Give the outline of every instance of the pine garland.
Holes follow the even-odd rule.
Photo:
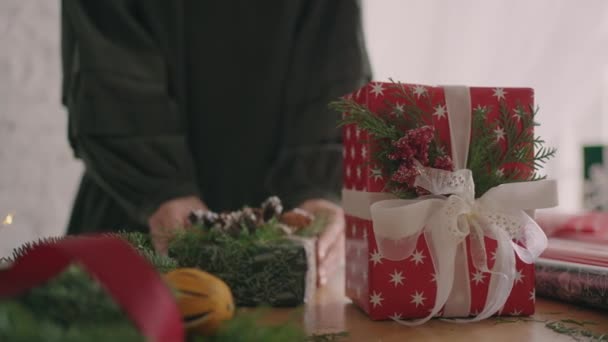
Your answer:
[[[517,106],[515,118],[504,103],[500,104],[498,121],[488,122],[487,115],[491,108],[477,108],[473,110],[472,128],[473,134],[470,144],[467,168],[472,170],[475,181],[476,197],[482,196],[489,188],[505,183],[540,180],[544,178],[539,172],[549,159],[555,156],[556,149],[543,146],[546,142],[533,134],[533,128],[539,124],[535,121],[538,109]],[[423,111],[416,103],[416,98],[403,84],[393,82],[391,86],[397,98],[405,101],[398,106],[392,103],[387,103],[389,110],[381,113],[374,113],[366,106],[359,103],[348,97],[330,103],[330,108],[345,114],[338,126],[353,125],[372,134],[369,143],[378,146],[378,152],[373,157],[372,162],[381,166],[387,183],[385,189],[402,198],[411,198],[419,196],[415,189],[405,187],[391,179],[400,166],[400,161],[389,158],[396,150],[394,144],[408,132],[430,124],[431,113]],[[436,135],[429,145],[428,158],[431,166],[438,158],[446,156],[445,147]],[[495,132],[498,128],[504,130],[506,149],[498,143]],[[428,92],[420,96],[431,107],[432,100]]]
[[[22,296],[15,299],[0,301],[0,341],[44,341],[53,342],[90,341],[94,342],[110,341],[145,341],[125,315],[100,285],[78,266],[70,266],[65,271],[42,286],[32,289]],[[306,337],[301,329],[292,323],[279,326],[262,326],[257,323],[264,310],[238,315],[234,319],[225,323],[214,337],[189,336],[188,341],[267,341],[271,342],[288,341],[305,341]],[[177,267],[175,260],[161,256],[148,249],[145,244],[139,244],[139,251],[159,270]],[[52,238],[30,243],[20,249],[14,254],[17,258],[33,246],[51,241],[57,241],[62,238]],[[125,237],[131,241],[145,241],[149,238],[144,233],[121,233],[116,235]]]
[[[94,281],[80,267],[72,266],[43,286],[33,289],[20,298],[6,301],[0,301],[0,341],[42,341],[53,342],[76,341],[145,341],[141,335],[98,283]],[[306,338],[301,330],[291,323],[281,326],[262,326],[257,323],[261,312],[249,314],[241,314],[227,323],[213,337],[189,336],[189,341],[302,341]]]
[[[79,266],[70,266],[66,270],[43,286],[32,289],[27,294],[16,299],[0,301],[0,341],[101,341],[143,341],[144,339],[98,283],[93,280]],[[275,217],[254,231],[242,229],[239,235],[234,236],[219,230],[209,230],[200,226],[185,231],[177,236],[170,245],[170,250],[176,258],[159,255],[153,249],[149,234],[138,232],[123,232],[105,234],[123,239],[131,245],[160,272],[166,272],[177,267],[198,266],[205,261],[216,264],[206,264],[206,270],[223,278],[227,277],[213,271],[218,269],[238,277],[244,276],[248,278],[237,280],[247,289],[234,289],[243,292],[260,290],[258,286],[246,282],[258,282],[262,284],[276,284],[277,288],[261,286],[270,292],[261,296],[255,304],[260,304],[265,300],[281,294],[285,285],[297,291],[298,287],[279,278],[280,272],[296,281],[304,281],[304,276],[292,272],[301,266],[295,260],[305,261],[304,257],[298,256],[304,251],[296,243],[285,238],[285,234]],[[317,335],[307,338],[301,329],[292,324],[277,326],[261,326],[257,323],[262,312],[255,312],[251,314],[240,314],[232,320],[225,323],[214,337],[189,336],[189,341],[322,341],[328,335]],[[25,244],[14,250],[9,262],[16,260],[38,245],[59,242],[72,236],[44,238]],[[319,217],[309,226],[298,231],[299,236],[317,236],[324,226],[325,217]],[[255,278],[247,274],[253,271],[249,261],[271,265],[272,269],[264,267]],[[211,250],[216,251],[211,259],[200,256]],[[236,270],[232,264],[243,264],[243,270]],[[271,251],[272,263],[264,258]],[[293,298],[304,298],[301,294],[295,294]],[[301,291],[305,291],[302,283]]]

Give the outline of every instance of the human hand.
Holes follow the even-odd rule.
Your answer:
[[[156,211],[152,214],[148,220],[148,225],[153,245],[156,251],[162,254],[167,254],[168,246],[170,240],[174,235],[177,230],[190,226],[189,215],[193,210],[208,210],[207,206],[196,196],[175,198],[162,203]]]
[[[322,199],[312,199],[300,204],[300,208],[316,215],[327,215],[327,221],[326,226],[317,243],[317,263],[318,267],[317,278],[317,285],[326,285],[329,275],[331,275],[344,262],[345,246],[345,221],[343,208],[329,201]]]

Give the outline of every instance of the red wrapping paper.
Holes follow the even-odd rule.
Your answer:
[[[558,213],[553,212],[545,213],[540,213],[537,217],[537,222],[549,237],[561,238],[570,240],[585,241],[608,245],[608,212],[595,211],[574,214]]]
[[[416,250],[407,260],[393,261],[382,258],[378,251],[371,221],[353,216],[346,212],[346,294],[374,320],[394,318],[419,318],[427,316],[433,307],[436,290],[433,267],[424,236],[419,237]],[[386,180],[378,165],[374,165],[372,155],[378,151],[368,140],[368,133],[357,128],[353,125],[347,125],[343,128],[344,154],[344,189],[371,192],[383,192]],[[470,89],[472,108],[488,107],[488,121],[495,120],[499,114],[499,105],[503,102],[514,116],[519,115],[518,106],[526,108],[533,105],[533,90],[528,88],[488,88],[474,87]],[[431,115],[425,119],[436,128],[436,133],[449,151],[450,145],[449,117],[442,88],[417,85],[404,85],[415,100],[416,106]],[[517,274],[510,297],[499,313],[503,315],[529,315],[534,313],[534,265],[525,264],[517,258]],[[372,112],[397,114],[399,106],[405,101],[397,96],[393,84],[373,82],[350,95],[356,102],[366,105]],[[469,258],[468,262],[471,296],[470,315],[475,315],[484,308],[491,274],[477,271]],[[486,238],[489,267],[493,266],[492,255],[496,246],[495,241]],[[526,165],[503,165],[504,172],[516,167],[525,169]],[[456,268],[457,272],[464,269],[464,265]],[[496,132],[498,140],[500,132]]]

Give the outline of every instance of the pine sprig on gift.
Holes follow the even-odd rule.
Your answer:
[[[471,142],[469,150],[467,167],[472,171],[475,184],[476,197],[480,196],[491,187],[501,183],[502,178],[496,171],[492,171],[498,163],[498,155],[500,148],[495,137],[494,131],[498,125],[487,122],[487,118],[488,108],[477,108],[473,110],[472,131],[474,134],[471,138]]]
[[[396,140],[400,138],[401,133],[395,125],[391,124],[382,116],[373,114],[368,108],[350,99],[345,99],[330,103],[330,108],[343,113],[348,113],[338,125],[341,126],[351,124],[356,124],[361,129],[366,130],[372,133],[376,139],[385,139]]]
[[[538,173],[547,161],[556,155],[556,149],[543,146],[546,142],[532,131],[538,124],[535,120],[538,110],[531,107],[526,109],[522,106],[517,107],[515,114],[511,114],[506,105],[502,103],[499,108],[500,115],[496,122],[488,122],[486,116],[489,108],[476,108],[473,112],[473,119],[472,126],[475,133],[471,140],[469,155],[468,168],[472,170],[475,181],[476,197],[483,195],[487,190],[500,184],[525,181],[533,181],[545,178]],[[496,135],[497,130],[504,131],[504,149],[499,145],[499,141]],[[510,170],[505,170],[505,166],[511,166]]]
[[[391,111],[387,113],[374,113],[366,106],[360,104],[350,98],[344,98],[330,103],[329,107],[339,112],[346,113],[339,122],[339,126],[354,124],[357,128],[368,132],[371,136],[370,142],[377,147],[373,163],[382,166],[383,175],[388,180],[385,185],[386,189],[401,198],[412,198],[417,196],[415,189],[410,189],[393,180],[391,176],[397,172],[400,166],[400,162],[390,157],[397,149],[393,143],[403,137],[403,132],[429,124],[424,121],[425,113],[418,107],[414,105],[414,96],[408,93],[405,86],[399,83],[395,83],[391,86],[398,90],[396,96],[405,100],[398,109],[394,104],[390,105]],[[434,163],[437,158],[446,156],[445,148],[437,137],[433,136],[429,146],[428,156],[429,162]]]
[[[539,172],[549,160],[555,156],[556,149],[545,146],[545,141],[534,134],[533,128],[539,124],[535,121],[538,109],[519,106],[512,113],[503,101],[499,107],[499,118],[491,123],[486,116],[491,108],[479,107],[473,110],[472,129],[474,133],[470,141],[467,168],[472,170],[475,181],[476,198],[482,195],[489,189],[503,183],[539,180],[545,178]],[[388,157],[394,150],[394,142],[405,136],[407,132],[430,124],[432,113],[426,112],[417,104],[417,99],[412,89],[400,83],[393,82],[392,87],[395,97],[403,101],[397,105],[393,103],[387,103],[390,112],[374,113],[366,106],[358,103],[348,96],[330,104],[330,108],[345,114],[338,126],[353,124],[371,134],[371,141],[379,147],[374,155],[372,162],[381,166],[385,179],[388,179],[385,190],[390,191],[399,197],[406,198],[417,197],[416,189],[406,187],[402,184],[394,182],[391,178],[399,168],[399,162]],[[436,134],[429,146],[429,161],[432,168],[437,158],[446,156],[445,148]],[[432,100],[426,91],[420,98],[431,108]]]

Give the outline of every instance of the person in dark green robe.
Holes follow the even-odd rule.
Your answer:
[[[84,162],[85,168],[68,227],[68,234],[126,229],[154,231],[155,226],[178,226],[184,224],[188,213],[193,209],[208,208],[215,211],[234,210],[247,204],[256,205],[270,195],[278,195],[288,208],[300,206],[310,210],[329,210],[342,217],[338,204],[341,184],[341,138],[336,125],[340,115],[328,109],[327,103],[367,83],[371,76],[362,33],[360,3],[356,0],[217,0],[62,0],[63,102],[69,112],[69,140],[76,156]],[[320,257],[326,258],[343,237],[343,218],[338,218],[326,239],[321,238]]]

